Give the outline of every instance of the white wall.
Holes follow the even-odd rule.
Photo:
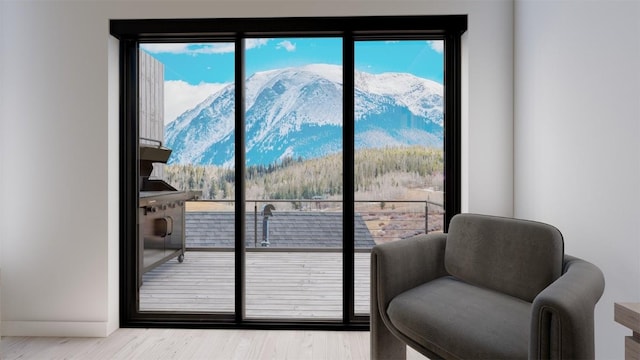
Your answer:
[[[540,220],[556,225],[564,234],[566,252],[593,262],[603,270],[606,280],[605,294],[596,308],[596,359],[623,359],[623,336],[631,333],[613,321],[613,303],[617,301],[640,301],[640,126],[640,1],[525,1],[517,0],[515,6],[515,94],[515,216]]]
[[[107,121],[108,133],[107,166],[108,170],[107,199],[107,227],[108,231],[106,240],[108,248],[106,256],[108,261],[106,279],[107,277],[108,306],[106,324],[106,334],[110,334],[119,327],[119,189],[119,145],[119,123],[120,119],[119,108],[119,42],[116,38],[108,37],[108,74],[107,79],[108,87],[108,106]]]
[[[0,55],[0,141],[4,140],[1,134],[5,133],[4,125],[5,121],[2,110],[5,107],[4,102],[3,89],[5,81],[5,74],[4,57]],[[7,33],[4,24],[5,24],[4,15],[4,5],[0,1],[0,53],[4,47],[4,39]],[[1,333],[2,314],[1,310],[2,306],[1,303],[2,293],[1,289],[2,279],[1,267],[2,267],[2,242],[3,235],[0,235],[0,338],[2,331]],[[0,205],[0,229],[5,228],[4,219],[5,208]],[[4,168],[4,160],[5,152],[0,149],[0,169],[5,169]],[[4,184],[4,177],[1,175],[2,171],[0,170],[0,189],[5,187]]]
[[[97,1],[87,2],[55,0],[40,2],[23,0],[2,2],[4,42],[0,46],[5,69],[0,95],[5,101],[0,113],[3,123],[0,145],[3,160],[0,208],[3,212],[2,243],[2,333],[8,335],[104,336],[117,327],[118,300],[118,139],[117,41],[109,36],[108,20],[128,18],[301,16],[451,14],[469,14],[469,31],[465,38],[465,112],[464,195],[465,210],[509,216],[513,212],[512,101],[512,1],[387,1],[345,0],[332,2],[307,0],[275,1],[174,1],[152,2]]]
[[[2,199],[4,214],[2,269],[3,283],[2,300],[3,334],[105,335],[109,297],[108,280],[108,217],[110,211],[107,193],[108,166],[107,27],[106,20],[99,19],[89,6],[81,6],[77,3],[45,4],[5,2],[3,6],[5,41],[1,50],[5,69],[1,96],[5,101],[1,116],[4,120],[1,151],[4,155]],[[74,10],[87,16],[74,16]]]

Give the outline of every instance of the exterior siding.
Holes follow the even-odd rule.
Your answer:
[[[143,50],[139,51],[139,128],[140,144],[158,145],[155,142],[142,139],[143,138],[151,139],[164,142],[164,65]],[[150,177],[162,178],[163,174],[163,166],[156,164]]]

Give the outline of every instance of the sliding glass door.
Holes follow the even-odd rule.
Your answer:
[[[262,38],[245,40],[245,67],[245,177],[246,217],[249,228],[246,241],[245,294],[245,314],[247,319],[339,320],[343,317],[342,300],[342,247],[343,214],[342,199],[343,96],[342,81],[342,38],[306,37],[302,38]],[[248,43],[254,43],[262,45],[249,50]]]
[[[466,29],[466,17],[434,17],[283,19],[276,21],[254,19],[170,21],[113,21],[112,32],[121,38],[122,139],[121,170],[123,184],[121,196],[122,326],[164,325],[286,328],[367,329],[369,308],[370,251],[375,245],[433,231],[446,231],[448,221],[459,209],[460,34]]]
[[[362,39],[354,43],[355,62],[354,101],[354,158],[355,272],[355,314],[364,315],[369,313],[369,256],[372,245],[401,240],[420,234],[443,230],[444,212],[444,40],[375,38],[375,40]]]
[[[228,42],[209,42],[205,43],[141,43],[139,49],[139,120],[140,168],[139,223],[142,230],[138,248],[144,263],[140,269],[139,308],[140,312],[234,313],[235,299],[235,163],[235,86],[234,79],[235,45]],[[163,152],[165,157],[151,156],[147,160],[146,153],[153,154]],[[152,169],[152,173],[144,173],[145,168]]]

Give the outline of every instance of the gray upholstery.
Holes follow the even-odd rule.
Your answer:
[[[527,359],[531,303],[495,291],[474,286],[461,281],[451,276],[447,276],[426,283],[400,294],[391,301],[387,311],[393,325],[406,335],[432,347],[440,353],[455,357],[470,359]],[[474,327],[473,331],[468,331],[467,327]]]
[[[453,217],[450,224],[445,255],[445,266],[449,274],[467,282],[499,291],[531,302],[537,294],[558,278],[561,274],[563,257],[563,239],[559,230],[549,225],[537,222],[513,219],[507,221],[503,218],[470,214]]]
[[[548,225],[515,219],[461,213],[451,220],[448,234],[431,234],[373,247],[371,262],[371,354],[373,359],[405,359],[405,343],[432,359],[594,359],[593,310],[604,289],[604,279],[600,270],[588,262],[563,254],[562,237],[558,230]]]

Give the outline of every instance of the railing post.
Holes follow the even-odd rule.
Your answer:
[[[254,201],[254,248],[257,248],[257,201]]]
[[[428,221],[429,214],[428,216],[428,201],[425,201],[425,234],[428,234],[429,230],[428,225],[429,222]]]

